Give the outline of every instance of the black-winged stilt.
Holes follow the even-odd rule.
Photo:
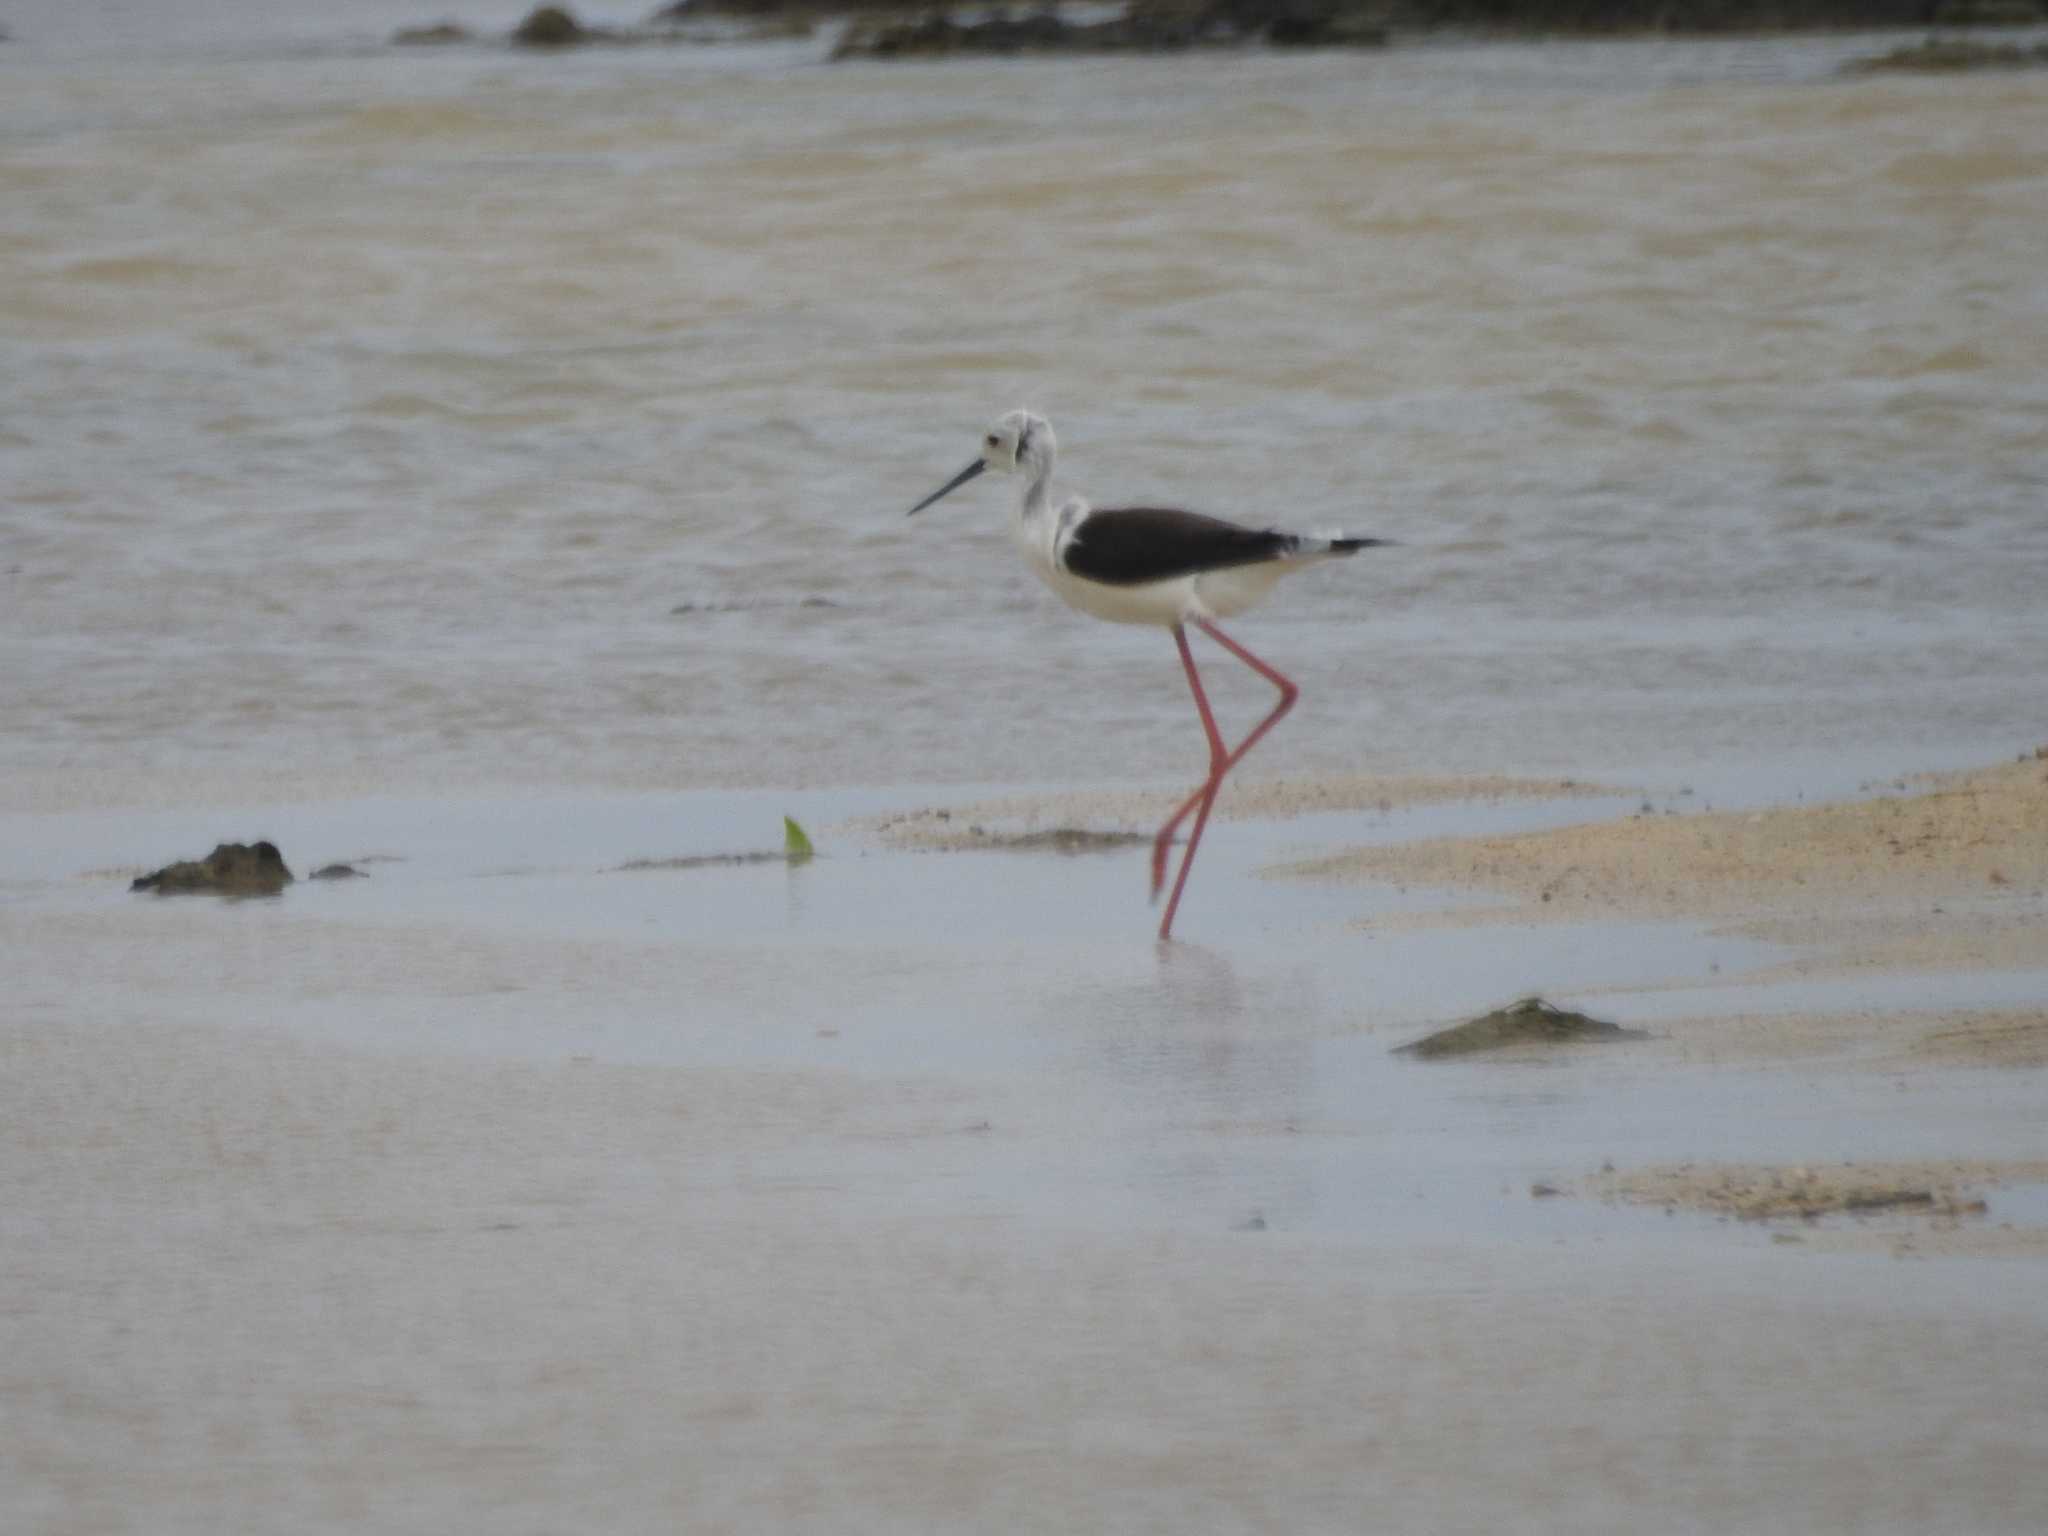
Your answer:
[[[950,481],[909,510],[914,515],[989,469],[1020,474],[1025,485],[1010,531],[1032,568],[1070,607],[1111,622],[1165,626],[1174,636],[1210,749],[1209,775],[1158,831],[1152,849],[1151,890],[1154,901],[1162,888],[1173,834],[1191,811],[1196,817],[1158,933],[1167,940],[1213,802],[1224,777],[1292,707],[1300,692],[1292,681],[1223,632],[1214,621],[1236,615],[1263,598],[1282,575],[1315,562],[1393,541],[1336,534],[1305,534],[1249,527],[1202,514],[1156,507],[1096,508],[1077,496],[1054,506],[1049,489],[1058,445],[1049,422],[1035,413],[1016,409],[987,428],[978,457]],[[1235,748],[1226,748],[1209,706],[1185,631],[1191,623],[1275,686],[1280,696],[1276,705]]]

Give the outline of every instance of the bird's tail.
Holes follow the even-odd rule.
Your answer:
[[[1352,536],[1331,532],[1304,539],[1302,553],[1311,554],[1350,555],[1362,549],[1396,545],[1397,541],[1375,537]]]

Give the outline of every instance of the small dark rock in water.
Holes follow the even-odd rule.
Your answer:
[[[512,41],[518,45],[537,48],[553,48],[571,46],[588,40],[591,34],[566,8],[544,4],[531,12],[512,33]]]
[[[136,879],[131,886],[132,891],[153,890],[160,894],[207,893],[230,895],[275,895],[294,879],[276,846],[266,840],[251,844],[219,844],[204,860],[178,862]]]
[[[462,43],[473,41],[475,36],[465,27],[451,20],[439,23],[398,29],[391,37],[392,44],[399,46],[420,46]]]
[[[1429,1058],[1446,1057],[1521,1046],[1647,1038],[1644,1031],[1628,1029],[1559,1008],[1538,997],[1528,997],[1490,1013],[1396,1048],[1394,1053]]]
[[[366,878],[363,872],[348,864],[336,862],[322,867],[312,872],[307,878],[311,880],[335,880],[357,878]]]

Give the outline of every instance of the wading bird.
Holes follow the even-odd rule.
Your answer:
[[[1234,616],[1262,600],[1281,576],[1327,558],[1391,543],[1382,539],[1255,528],[1193,512],[1155,507],[1095,508],[1079,497],[1055,505],[1049,492],[1057,445],[1050,423],[1035,413],[1016,409],[987,428],[978,457],[951,480],[909,510],[915,515],[989,469],[1020,475],[1024,488],[1010,530],[1033,570],[1071,607],[1106,621],[1167,627],[1175,639],[1210,749],[1209,776],[1159,829],[1152,847],[1151,892],[1155,902],[1163,886],[1173,834],[1191,812],[1196,818],[1158,931],[1167,940],[1214,799],[1225,776],[1294,705],[1300,691],[1292,681],[1223,632],[1214,621]],[[1235,748],[1226,748],[1211,711],[1185,631],[1190,623],[1275,686],[1279,702]]]

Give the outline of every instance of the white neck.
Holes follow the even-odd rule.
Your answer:
[[[1024,485],[1018,508],[1018,520],[1022,523],[1032,522],[1044,517],[1050,508],[1050,489],[1052,464],[1046,461]]]

